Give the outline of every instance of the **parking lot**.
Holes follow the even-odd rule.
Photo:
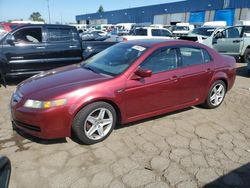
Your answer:
[[[95,187],[110,187],[114,188],[127,187],[165,188],[170,187],[186,188],[191,187],[250,187],[250,112],[250,82],[245,70],[245,64],[238,62],[238,74],[234,88],[228,93],[223,104],[218,109],[208,110],[201,107],[194,107],[173,113],[123,126],[116,128],[109,138],[102,142],[91,146],[81,145],[75,140],[70,138],[47,141],[33,138],[26,135],[21,135],[12,131],[8,104],[15,86],[10,86],[6,89],[0,87],[0,154],[8,156],[12,164],[12,171],[10,188],[21,187]]]

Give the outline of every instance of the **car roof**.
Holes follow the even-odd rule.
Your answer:
[[[61,27],[66,28],[64,27],[72,28],[76,28],[73,26],[68,25],[54,24],[19,24],[21,25],[17,28],[20,28],[30,26],[35,27],[33,26],[41,27],[45,26],[46,27],[50,26],[53,27],[59,27],[60,28]]]

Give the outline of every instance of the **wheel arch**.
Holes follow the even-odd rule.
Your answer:
[[[226,87],[226,91],[228,91],[229,83],[228,84],[228,79],[226,73],[222,72],[220,72],[216,74],[215,73],[214,77],[210,83],[208,89],[208,91],[213,84],[215,82],[219,80],[223,81],[224,82]]]
[[[117,117],[117,124],[120,124],[122,120],[122,117],[120,107],[112,100],[104,98],[96,98],[98,99],[93,99],[87,102],[86,102],[78,107],[75,111],[76,112],[72,113],[72,117],[71,124],[73,123],[74,119],[78,112],[86,106],[93,103],[98,102],[105,102],[111,105],[115,110],[117,114],[116,113]]]

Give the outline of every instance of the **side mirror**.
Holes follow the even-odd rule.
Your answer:
[[[6,38],[6,42],[11,45],[14,45],[15,38],[12,34],[8,34]]]
[[[134,80],[136,76],[137,79],[148,77],[151,77],[152,73],[152,71],[148,69],[143,69],[139,68],[135,71],[134,75],[135,74]]]
[[[10,161],[7,157],[1,156],[0,157],[0,184],[2,188],[8,188],[11,172],[11,165]]]

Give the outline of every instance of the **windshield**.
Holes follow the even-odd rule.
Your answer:
[[[118,44],[113,46],[99,53],[86,61],[82,63],[82,67],[88,69],[92,70],[93,72],[115,76],[120,74],[126,70],[131,64],[145,52],[147,48],[146,47],[132,44],[124,43],[120,43]]]
[[[206,36],[211,36],[214,31],[215,31],[215,28],[196,28],[190,33],[192,34],[196,34]]]

